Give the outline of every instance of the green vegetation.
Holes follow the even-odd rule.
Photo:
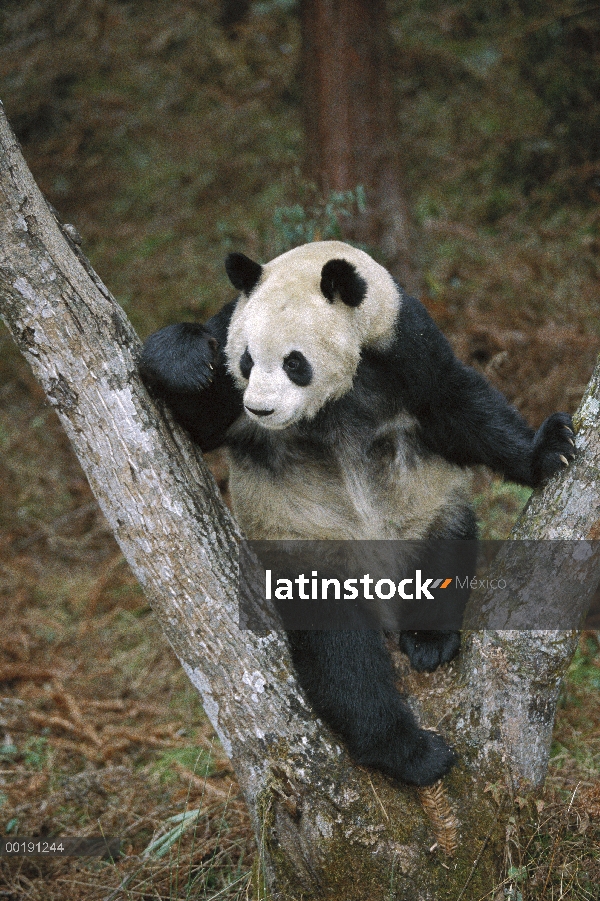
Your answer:
[[[168,750],[159,755],[153,765],[152,770],[159,775],[162,781],[172,781],[178,777],[178,771],[182,768],[201,778],[212,776],[216,772],[215,761],[210,752],[204,748],[187,747]]]
[[[495,478],[487,481],[483,491],[474,495],[474,504],[480,526],[480,537],[487,540],[507,538],[515,521],[525,505],[531,494],[531,489]]]
[[[366,208],[366,195],[363,187],[359,185],[356,189],[343,192],[333,192],[324,200],[315,199],[296,204],[290,207],[276,207],[273,217],[273,223],[275,234],[273,241],[273,253],[278,254],[297,246],[317,240],[343,240],[343,220],[357,214],[364,212]]]

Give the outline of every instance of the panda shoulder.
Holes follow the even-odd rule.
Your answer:
[[[420,360],[435,359],[440,364],[454,360],[454,354],[448,340],[434,321],[421,301],[405,293],[400,289],[401,299],[394,325],[392,342],[381,352],[392,359],[399,356],[403,359],[416,357],[416,361]]]

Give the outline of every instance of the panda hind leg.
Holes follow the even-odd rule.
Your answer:
[[[475,514],[470,505],[466,504],[451,514],[447,515],[430,530],[425,560],[421,561],[423,568],[429,573],[452,574],[456,567],[455,547],[459,548],[461,575],[468,577],[467,584],[475,573],[476,565],[476,544],[478,529]],[[461,640],[460,630],[453,629],[403,630],[399,638],[400,649],[407,655],[413,668],[418,671],[431,671],[451,661],[459,653]],[[452,621],[457,618],[461,619],[471,589],[451,585],[443,594],[444,604],[438,609],[441,617]],[[465,543],[458,546],[452,544],[457,540]]]
[[[367,629],[350,631],[296,631],[288,633],[293,658],[299,681],[316,711],[342,738],[356,763],[377,769],[389,776],[406,783],[422,786],[432,784],[447,773],[456,759],[455,753],[438,733],[421,728],[409,707],[396,689],[393,667],[381,632]]]

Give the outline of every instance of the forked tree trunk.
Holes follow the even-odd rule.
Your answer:
[[[301,0],[303,74],[302,79],[308,173],[327,197],[331,191],[348,191],[361,184],[366,188],[367,209],[354,223],[348,236],[382,252],[391,271],[409,292],[419,293],[421,283],[416,258],[413,226],[402,180],[403,169],[394,134],[391,87],[389,19],[385,0]]]
[[[558,686],[575,646],[575,633],[474,633],[466,642],[460,663],[433,675],[405,676],[424,724],[440,727],[460,751],[461,761],[440,789],[423,794],[353,765],[333,734],[312,714],[296,684],[285,641],[280,633],[243,633],[237,628],[236,545],[239,533],[196,449],[147,394],[137,373],[138,340],[125,315],[55,219],[36,186],[0,107],[0,310],[7,325],[54,406],[124,554],[142,584],[167,637],[194,685],[233,765],[252,814],[261,853],[255,888],[260,897],[380,901],[384,899],[477,899],[490,890],[501,869],[505,826],[513,792],[526,793],[544,778]],[[598,533],[600,442],[597,429],[600,372],[598,368],[579,414],[578,461],[533,501],[520,525],[521,534],[581,537]]]

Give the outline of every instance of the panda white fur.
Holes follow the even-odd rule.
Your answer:
[[[239,296],[204,325],[185,323],[164,328],[147,339],[140,368],[147,383],[171,405],[175,415],[204,451],[225,445],[230,459],[230,487],[235,514],[245,534],[252,539],[309,539],[476,538],[476,522],[469,501],[469,465],[484,464],[512,480],[534,487],[556,473],[572,455],[571,418],[565,413],[552,414],[535,433],[506,400],[475,371],[461,364],[421,304],[404,293],[386,270],[365,253],[344,243],[317,242],[293,249],[263,266],[238,253],[228,256],[226,270]],[[391,664],[380,630],[292,631],[288,635],[299,680],[315,708],[342,736],[355,760],[408,783],[431,784],[448,770],[455,757],[440,735],[421,729],[395,688]],[[453,658],[460,646],[457,631],[402,632],[400,644],[415,668],[428,671]]]

